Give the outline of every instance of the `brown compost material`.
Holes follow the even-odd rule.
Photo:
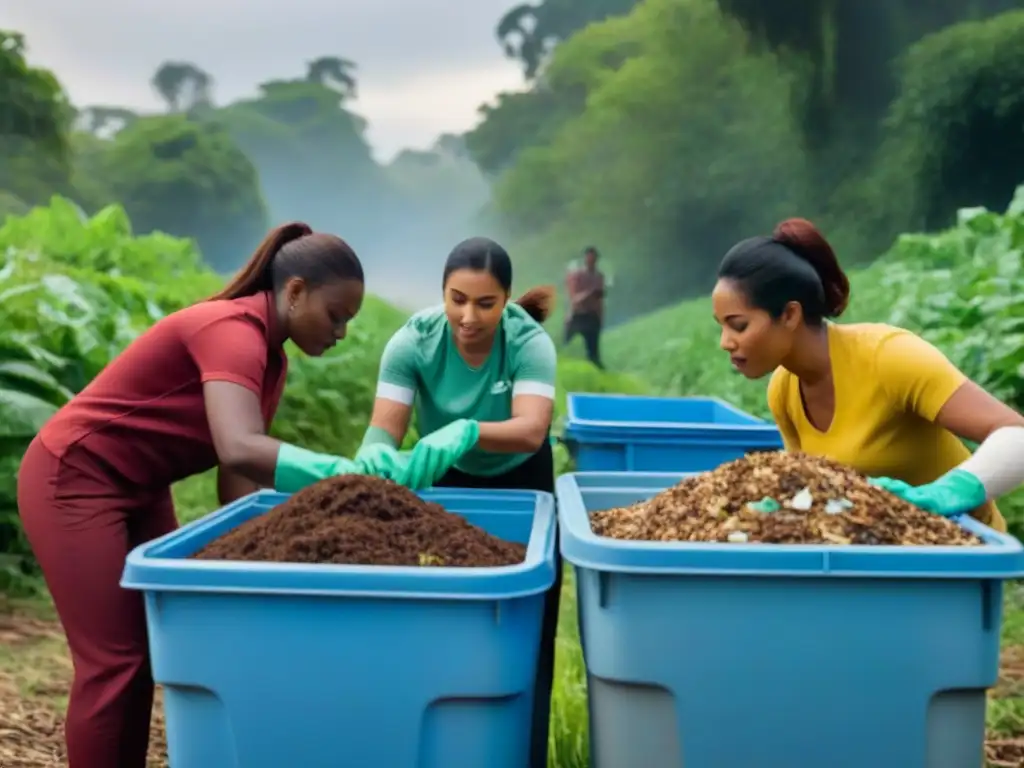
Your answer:
[[[1024,768],[1024,736],[1012,737],[1008,738],[995,736],[987,740],[985,748],[986,764],[985,768]]]
[[[427,502],[405,487],[381,478],[353,475],[344,475],[326,479],[299,491],[282,504],[230,531],[195,554],[194,559],[327,564],[410,566],[493,567],[522,563],[525,557],[525,546],[499,539],[435,503]]]
[[[850,468],[830,460],[801,453],[780,451],[755,453],[690,478],[646,501],[629,507],[604,510],[591,515],[593,532],[611,538],[647,541],[667,541],[802,544],[875,545],[980,545],[982,541],[950,520],[928,512],[868,483],[867,478]],[[772,499],[766,512],[750,506],[767,498]]]

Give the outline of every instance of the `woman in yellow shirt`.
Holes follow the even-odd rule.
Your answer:
[[[755,380],[771,373],[767,399],[787,449],[825,456],[856,468],[878,485],[927,510],[947,516],[969,512],[988,526],[1005,532],[1005,522],[992,500],[1024,484],[1024,417],[973,383],[932,344],[908,331],[885,324],[834,324],[827,319],[841,316],[849,301],[850,286],[830,245],[812,223],[800,218],[781,222],[771,237],[754,237],[738,243],[723,258],[712,297],[715,317],[721,328],[721,345],[742,375]],[[981,444],[973,456],[959,438]]]

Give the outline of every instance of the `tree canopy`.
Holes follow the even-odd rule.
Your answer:
[[[883,251],[904,228],[947,226],[958,207],[980,203],[1002,209],[1023,175],[1016,158],[1024,156],[1017,108],[1024,34],[1010,0],[947,0],[926,4],[903,0],[800,0],[779,4],[740,0],[644,0],[580,27],[540,56],[523,91],[503,93],[481,110],[481,122],[467,135],[467,150],[495,183],[491,214],[520,243],[531,273],[550,275],[552,265],[565,265],[585,243],[600,242],[617,279],[612,314],[622,317],[707,290],[723,251],[740,238],[768,231],[779,218],[798,214],[815,220],[839,247],[847,264]],[[545,35],[533,29],[555,5],[551,1],[531,10],[519,5],[502,24],[521,43],[512,53],[524,59]]]
[[[71,105],[55,74],[26,62],[26,41],[14,31],[0,34],[0,216],[23,211],[57,193],[73,199],[88,214],[122,201],[139,232],[162,231],[194,239],[208,263],[223,272],[236,268],[269,225],[296,218],[346,237],[367,259],[376,280],[430,285],[450,244],[475,231],[503,238],[513,251],[521,280],[553,279],[585,244],[598,243],[617,282],[612,321],[707,290],[720,256],[736,239],[768,230],[781,217],[800,214],[819,223],[848,263],[870,259],[907,228],[945,226],[963,204],[1004,208],[1020,177],[1024,28],[1016,0],[791,0],[777,4],[741,0],[531,0],[512,4],[493,27],[497,44],[523,67],[523,86],[480,106],[479,122],[462,135],[445,135],[433,146],[406,150],[387,163],[375,158],[358,105],[360,67],[340,51],[311,53],[292,70],[255,86],[253,96],[226,103],[218,101],[216,75],[197,61],[164,61],[148,79],[166,107],[160,114],[145,114],[114,104]]]

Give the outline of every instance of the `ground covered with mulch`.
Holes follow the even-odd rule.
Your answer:
[[[0,767],[5,768],[63,768],[67,765],[64,748],[63,717],[72,670],[61,628],[45,609],[6,606],[0,598]],[[162,706],[158,689],[147,768],[168,768]]]

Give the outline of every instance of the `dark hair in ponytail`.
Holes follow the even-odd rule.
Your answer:
[[[805,320],[810,325],[820,325],[825,318],[839,317],[846,308],[850,297],[850,284],[830,244],[812,223],[803,218],[790,218],[777,225],[771,237],[753,237],[740,242],[725,255],[719,268],[718,277],[734,283],[744,292],[752,305],[767,312],[774,318],[780,317],[788,303],[796,302],[801,305]]]
[[[456,245],[450,253],[444,266],[442,285],[445,286],[449,277],[453,272],[464,269],[487,272],[495,279],[507,294],[511,293],[512,281],[512,262],[506,250],[495,241],[485,237],[474,237],[463,241]],[[542,323],[549,317],[554,304],[555,290],[551,285],[531,289],[514,302],[520,306],[536,321]]]
[[[514,302],[526,311],[529,316],[539,323],[543,323],[551,314],[555,302],[556,290],[553,286],[539,286],[530,289]]]
[[[275,228],[268,233],[248,261],[219,293],[208,300],[233,299],[253,295],[263,291],[277,291],[292,277],[302,278],[311,289],[334,280],[351,280],[364,281],[364,273],[360,262],[353,249],[340,237],[324,233],[314,233],[306,223],[292,222]]]

